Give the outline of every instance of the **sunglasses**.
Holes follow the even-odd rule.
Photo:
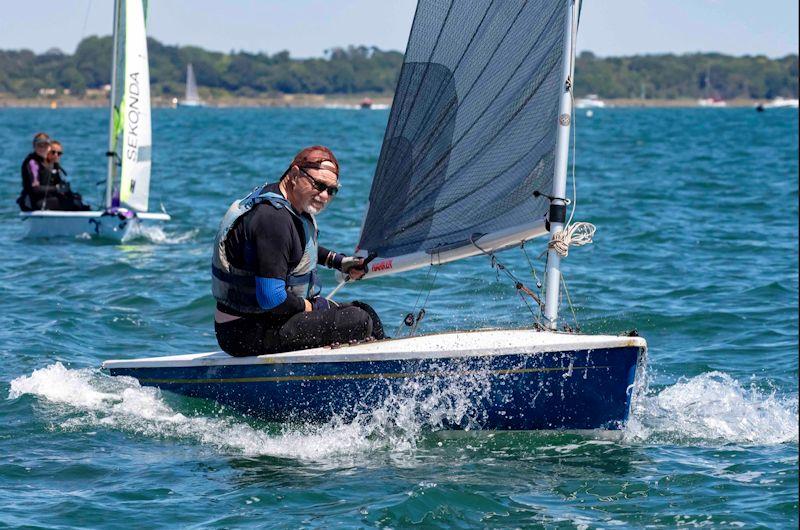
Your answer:
[[[333,197],[337,194],[340,188],[338,184],[334,186],[329,186],[322,182],[316,179],[305,171],[303,168],[299,168],[300,172],[310,180],[313,188],[319,193],[322,193],[323,191],[327,191],[329,196]]]
[[[52,150],[49,152],[55,155],[60,156],[64,154],[63,151],[56,151]]]

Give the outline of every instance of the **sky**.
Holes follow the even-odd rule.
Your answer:
[[[150,0],[149,35],[166,44],[199,46],[208,50],[262,52],[272,54],[285,49],[295,58],[323,56],[326,49],[361,44],[387,50],[404,50],[417,0]],[[798,0],[584,0],[578,42],[578,51],[590,50],[601,57],[650,53],[684,53],[713,51],[734,55],[764,55],[777,58],[798,51]],[[110,34],[113,0],[39,0],[32,4],[18,0],[0,0],[0,50],[29,49],[39,53],[54,47],[71,54],[84,36]]]

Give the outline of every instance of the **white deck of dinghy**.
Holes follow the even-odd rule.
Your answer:
[[[640,337],[627,337],[607,335],[579,335],[528,330],[486,330],[482,331],[453,332],[419,336],[333,348],[326,347],[268,355],[245,357],[233,357],[221,351],[202,353],[123,360],[110,360],[103,363],[104,369],[125,368],[187,367],[311,363],[340,362],[356,362],[486,356],[516,354],[532,354],[558,351],[589,350],[628,347],[646,348],[646,341]]]
[[[38,210],[30,212],[19,212],[21,218],[44,219],[83,219],[100,218],[107,214],[102,210],[80,211],[44,210]],[[137,212],[135,216],[142,220],[169,221],[172,217],[165,213],[153,212]]]

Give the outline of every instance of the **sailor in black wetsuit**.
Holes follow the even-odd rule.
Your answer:
[[[89,210],[90,206],[83,203],[81,195],[71,190],[69,182],[61,177],[67,173],[60,164],[63,148],[61,143],[50,138],[44,133],[38,133],[34,138],[34,152],[30,153],[23,162],[21,169],[23,191],[17,201],[22,211],[47,210],[61,210],[70,211]]]
[[[357,281],[368,271],[363,259],[338,254],[318,245],[315,217],[338,192],[339,164],[330,149],[315,145],[299,152],[278,183],[263,185],[231,206],[222,221],[216,238],[212,260],[212,290],[217,302],[215,329],[220,348],[232,355],[245,356],[297,350],[370,338],[383,339],[384,335],[379,317],[371,307],[361,302],[341,304],[321,298],[316,279],[317,264],[337,269]]]
[[[29,211],[43,209],[56,209],[59,201],[56,195],[56,186],[49,185],[50,171],[46,164],[46,158],[50,150],[51,141],[48,135],[44,133],[37,133],[33,139],[33,152],[29,153],[24,160],[21,167],[22,191],[17,200],[18,205],[22,211]]]

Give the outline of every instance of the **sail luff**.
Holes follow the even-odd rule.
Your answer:
[[[113,23],[112,52],[111,87],[109,105],[109,139],[107,152],[108,162],[106,186],[105,199],[105,208],[111,207],[114,181],[116,176],[117,161],[114,155],[116,144],[115,109],[116,96],[118,88],[117,83],[117,74],[118,66],[117,62],[120,33],[121,0],[115,0],[114,5]]]
[[[554,234],[563,229],[566,219],[566,196],[567,168],[569,160],[570,133],[573,116],[572,85],[574,77],[574,63],[577,34],[579,0],[564,0],[571,4],[566,21],[568,29],[565,33],[565,48],[563,70],[564,87],[560,101],[555,165],[550,212],[550,235]],[[548,253],[545,283],[545,301],[544,314],[546,326],[556,330],[557,324],[561,277],[561,257],[553,248]]]

